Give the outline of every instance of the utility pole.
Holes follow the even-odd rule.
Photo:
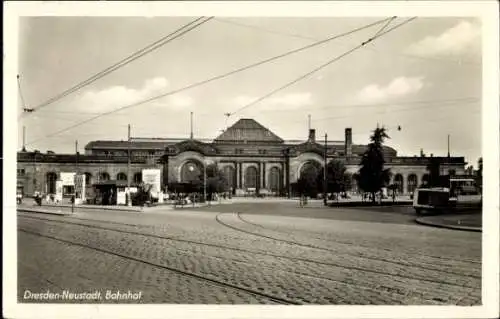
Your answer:
[[[308,133],[310,131],[311,127],[311,116],[309,113],[308,118]]]
[[[26,152],[26,128],[27,127],[23,126],[23,141],[22,152]]]
[[[206,202],[207,198],[207,180],[206,182],[207,177],[207,173],[206,168],[207,164],[206,161],[203,161],[204,175],[204,202]]]
[[[79,177],[78,174],[79,169],[78,168],[78,140],[75,140],[75,168],[74,185],[74,189],[71,202],[72,206],[71,207],[71,213],[74,213],[75,206],[77,197],[77,185]]]
[[[190,138],[192,141],[193,137],[193,112],[191,112],[190,115]]]
[[[448,148],[447,156],[449,160],[450,158],[450,134],[448,134],[447,139],[447,150]]]
[[[325,132],[324,151],[324,161],[323,180],[323,198],[324,206],[327,206],[327,162],[327,135]]]
[[[131,150],[130,152],[131,144],[131,127],[129,123],[128,125],[128,129],[127,148],[127,190],[126,194],[127,198],[127,205],[132,207],[131,202],[130,186],[131,182],[131,168],[130,170],[131,162]]]
[[[76,140],[75,143],[75,157],[76,171],[77,175],[79,171],[79,160],[78,156],[79,158],[78,147],[78,140]]]

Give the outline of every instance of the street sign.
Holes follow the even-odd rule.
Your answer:
[[[60,175],[60,180],[62,181],[62,185],[65,186],[74,186],[75,178],[76,173],[72,172],[61,172]]]

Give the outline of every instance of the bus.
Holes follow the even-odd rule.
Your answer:
[[[415,190],[413,201],[413,206],[417,214],[421,214],[425,211],[431,211],[436,213],[452,212],[458,209],[469,208],[480,208],[482,204],[482,197],[480,189],[477,185],[474,178],[460,177],[449,177],[447,187],[434,187],[428,188],[422,187]]]

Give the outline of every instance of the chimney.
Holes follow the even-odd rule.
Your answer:
[[[309,134],[308,141],[312,143],[316,142],[315,141],[315,129],[309,129]]]
[[[346,128],[345,131],[345,156],[348,157],[352,156],[352,128]]]

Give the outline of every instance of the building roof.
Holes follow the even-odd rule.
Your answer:
[[[265,127],[259,123],[252,119],[240,119],[234,124],[217,137],[214,142],[218,143],[223,142],[268,142],[283,143],[283,139],[282,139]]]
[[[291,139],[289,140],[285,140],[285,143],[289,145],[298,145],[307,142],[305,139]],[[327,146],[344,146],[344,141],[338,140],[327,140]],[[319,139],[316,139],[316,143],[323,145],[324,145],[324,140]]]
[[[100,140],[92,141],[86,144],[85,149],[127,149],[129,144],[127,141]],[[152,149],[163,149],[167,146],[176,144],[177,141],[132,141],[130,146],[134,149],[143,149],[147,150]]]

